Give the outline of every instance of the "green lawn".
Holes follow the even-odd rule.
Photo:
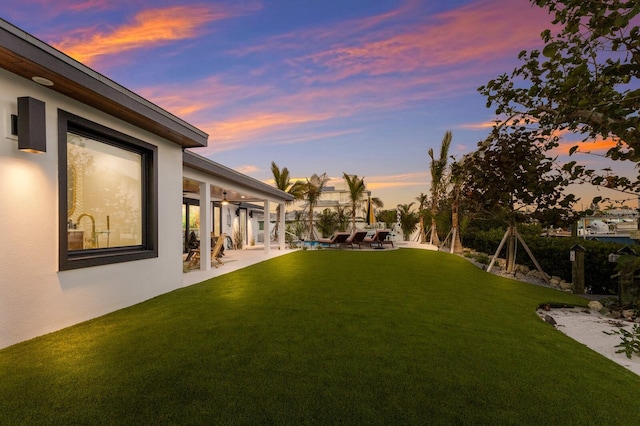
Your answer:
[[[382,252],[332,251],[302,251],[270,260],[49,335],[0,350],[0,424],[368,424],[640,424],[639,377],[553,329],[538,318],[534,309],[544,301],[586,303],[583,299],[557,291],[496,277],[481,271],[462,258],[438,252],[406,249]]]

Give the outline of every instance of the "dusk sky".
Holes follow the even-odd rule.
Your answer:
[[[477,142],[485,138],[496,117],[476,88],[519,65],[518,52],[542,47],[539,34],[550,26],[551,16],[526,0],[396,0],[239,0],[235,1],[103,0],[4,0],[1,17],[208,133],[209,147],[193,151],[269,184],[271,161],[288,168],[295,179],[325,172],[341,186],[343,172],[365,177],[366,186],[390,208],[410,202],[430,189],[428,148],[437,152],[446,129],[454,133],[450,154],[458,158],[476,149]],[[605,161],[595,155],[577,155],[574,159],[595,168],[612,167],[617,174],[634,176],[633,165]],[[583,198],[576,207],[587,207],[594,195],[631,197],[584,187],[571,189]],[[560,161],[580,137],[566,135],[558,153]],[[609,145],[601,141],[584,148],[602,154]]]

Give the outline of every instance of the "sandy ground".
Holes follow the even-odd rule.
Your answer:
[[[598,311],[590,311],[584,308],[558,308],[547,311],[540,309],[536,311],[543,321],[546,315],[551,316],[556,323],[555,328],[568,336],[639,375],[640,375],[640,356],[634,354],[630,360],[624,353],[616,353],[620,348],[614,347],[622,342],[620,335],[607,335],[603,331],[611,332],[619,330],[621,324],[626,330],[631,331],[634,323],[627,321],[614,320],[603,316]]]

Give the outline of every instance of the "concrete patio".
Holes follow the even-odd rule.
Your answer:
[[[216,268],[212,265],[211,270],[206,271],[198,269],[193,269],[183,273],[183,286],[188,286],[197,283],[238,270],[257,263],[294,252],[298,249],[291,249],[279,250],[276,244],[272,245],[268,254],[265,253],[263,244],[259,244],[245,249],[237,250],[233,250],[229,249],[225,250],[225,256],[221,258],[223,264]]]

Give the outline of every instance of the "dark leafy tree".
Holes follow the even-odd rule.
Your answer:
[[[462,187],[463,195],[484,215],[504,222],[512,232],[509,238],[507,249],[507,263],[509,272],[514,266],[515,232],[517,224],[523,222],[526,218],[535,217],[554,208],[563,212],[566,220],[573,215],[571,208],[576,200],[574,194],[565,194],[564,189],[571,181],[568,173],[547,155],[548,151],[557,146],[557,138],[548,138],[526,127],[513,123],[508,126],[496,126],[490,137],[479,145],[479,149],[465,157],[460,170],[455,172],[464,176]]]
[[[538,125],[542,133],[548,136],[564,131],[582,134],[584,141],[596,138],[610,138],[616,143],[605,155],[613,159],[628,159],[637,162],[640,158],[640,31],[636,17],[640,14],[640,3],[636,0],[531,0],[533,4],[549,10],[554,15],[553,28],[540,34],[545,47],[541,50],[524,51],[518,56],[524,63],[510,74],[503,74],[478,90],[487,97],[487,107],[493,107],[498,115],[508,117],[505,122],[518,118]],[[583,174],[595,184],[616,188],[637,190],[638,182],[614,176],[604,177],[573,163],[575,174]],[[574,152],[579,148],[575,145],[570,152]]]

